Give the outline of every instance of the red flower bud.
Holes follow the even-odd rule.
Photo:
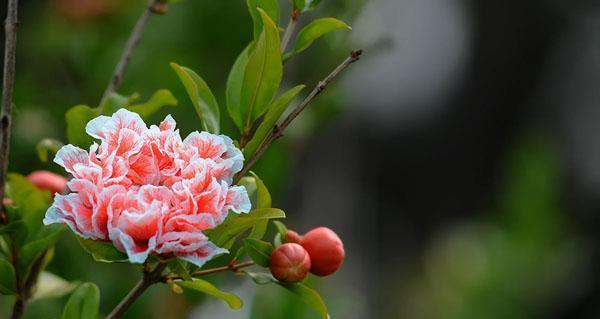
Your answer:
[[[312,264],[310,272],[319,276],[326,276],[331,274],[338,270],[342,263],[345,256],[345,253],[342,242],[335,232],[328,228],[324,227],[319,227],[310,231],[304,235],[300,243],[310,255]]]
[[[280,281],[287,282],[295,282],[302,281],[308,273],[311,267],[311,260],[309,255],[303,247],[295,243],[286,243],[277,247],[272,253],[269,262],[269,268],[274,277]]]
[[[285,236],[284,242],[287,243],[295,243],[299,244],[303,237],[296,232],[292,230],[288,230]]]
[[[34,171],[27,176],[28,180],[37,187],[41,189],[50,191],[52,194],[57,193],[61,193],[65,190],[67,182],[66,178],[60,175],[48,171],[42,170]]]

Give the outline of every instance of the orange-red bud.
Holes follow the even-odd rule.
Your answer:
[[[303,237],[296,232],[292,230],[288,230],[285,236],[284,242],[287,243],[295,243],[299,244]]]
[[[42,170],[31,172],[27,177],[29,181],[37,187],[41,189],[50,191],[52,194],[57,193],[61,193],[65,190],[67,182],[66,178],[60,175],[52,173],[53,172]]]
[[[280,281],[287,282],[298,282],[303,280],[308,273],[311,267],[311,260],[309,255],[303,247],[295,243],[286,243],[279,246],[272,252],[269,263],[270,270],[274,277]]]
[[[319,276],[326,276],[331,274],[338,270],[342,263],[345,256],[345,253],[342,242],[335,232],[328,228],[324,227],[319,227],[310,231],[304,235],[300,243],[308,253],[310,255],[312,264],[310,272]]]

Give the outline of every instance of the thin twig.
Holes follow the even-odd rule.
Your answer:
[[[281,53],[284,53],[294,31],[297,25],[299,17],[300,17],[300,13],[297,9],[293,9],[292,13],[281,42]]]
[[[12,100],[15,75],[16,47],[17,41],[18,17],[18,0],[8,0],[7,15],[5,22],[5,41],[2,94],[2,108],[0,112],[0,199],[4,198],[6,178],[8,169],[10,147]],[[5,223],[9,223],[2,205],[0,205],[0,222]]]
[[[25,309],[26,303],[26,298],[25,293],[23,288],[23,284],[21,280],[18,253],[18,249],[16,245],[16,239],[14,235],[11,235],[10,241],[11,253],[11,262],[15,271],[16,294],[17,292],[15,303],[12,312],[11,319],[16,319],[20,318],[23,314]]]
[[[275,125],[271,131],[252,156],[247,161],[242,169],[236,176],[233,183],[238,184],[242,177],[246,175],[252,167],[264,153],[273,142],[283,135],[283,132],[291,123],[327,86],[334,79],[351,64],[359,60],[362,54],[362,50],[353,50],[348,57],[329,74],[326,78],[319,82],[311,92],[279,125]]]
[[[125,48],[114,70],[111,80],[102,97],[101,104],[105,101],[107,97],[117,89],[121,83],[126,69],[131,59],[133,52],[140,40],[144,28],[150,16],[154,11],[156,6],[159,4],[160,0],[148,0],[147,4],[142,14],[137,21],[130,35]]]
[[[120,302],[106,318],[107,319],[113,319],[118,318],[123,315],[130,306],[136,300],[141,296],[144,291],[154,284],[160,281],[162,277],[162,273],[167,266],[167,263],[159,263],[154,270],[150,272],[144,271],[143,277],[121,302]]]
[[[248,267],[255,265],[255,262],[251,261],[243,262],[244,263],[232,264],[208,269],[200,270],[195,271],[190,274],[193,277],[199,277],[207,275],[216,273],[229,271],[236,272],[240,269]],[[162,281],[165,282],[169,280],[184,280],[181,276],[174,274],[170,274],[163,277]]]

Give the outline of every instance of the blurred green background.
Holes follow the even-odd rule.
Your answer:
[[[346,245],[347,259],[341,271],[328,279],[310,278],[323,295],[334,318],[600,318],[600,280],[598,251],[600,194],[599,84],[600,76],[600,6],[589,0],[567,5],[559,1],[348,0],[323,0],[319,9],[301,18],[303,23],[315,17],[335,16],[349,23],[355,30],[328,35],[284,68],[284,88],[303,82],[311,88],[355,47],[365,48],[365,57],[311,105],[280,142],[276,143],[255,168],[274,194],[274,204],[288,213],[288,226],[303,232],[322,224],[338,230]],[[35,144],[48,136],[65,142],[64,112],[75,104],[97,105],[133,25],[144,5],[145,0],[21,0],[13,134],[10,170],[25,174],[38,168],[61,172],[56,165],[38,161]],[[224,101],[224,85],[230,66],[252,36],[251,20],[243,0],[186,0],[170,6],[168,14],[151,18],[118,92],[127,95],[139,92],[143,100],[162,87],[172,91],[180,104],[155,116],[154,123],[171,112],[184,135],[198,128],[198,122],[180,82],[169,66],[170,61],[192,68],[206,80],[219,100]],[[245,278],[223,274],[208,278],[245,299],[245,308],[231,313],[223,303],[194,293],[174,294],[165,286],[155,286],[131,307],[125,318],[316,318],[315,314],[285,291],[273,286],[256,286]],[[136,282],[140,272],[132,265],[95,263],[79,246],[72,233],[61,237],[48,271],[72,281],[92,281],[101,288],[101,313],[107,314]],[[67,297],[32,301],[25,318],[59,318]],[[0,318],[7,318],[12,300],[1,296]],[[290,6],[282,0],[282,26],[286,24]],[[232,123],[222,120],[224,133],[236,136]]]

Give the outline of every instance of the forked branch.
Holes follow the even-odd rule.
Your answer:
[[[329,74],[326,78],[319,82],[306,98],[278,125],[275,125],[271,131],[255,152],[246,162],[243,168],[236,176],[234,180],[234,184],[238,184],[242,177],[248,173],[252,167],[264,153],[273,142],[283,135],[283,132],[301,112],[305,110],[306,108],[327,86],[331,82],[351,64],[359,60],[362,54],[362,50],[353,50],[348,57]]]

